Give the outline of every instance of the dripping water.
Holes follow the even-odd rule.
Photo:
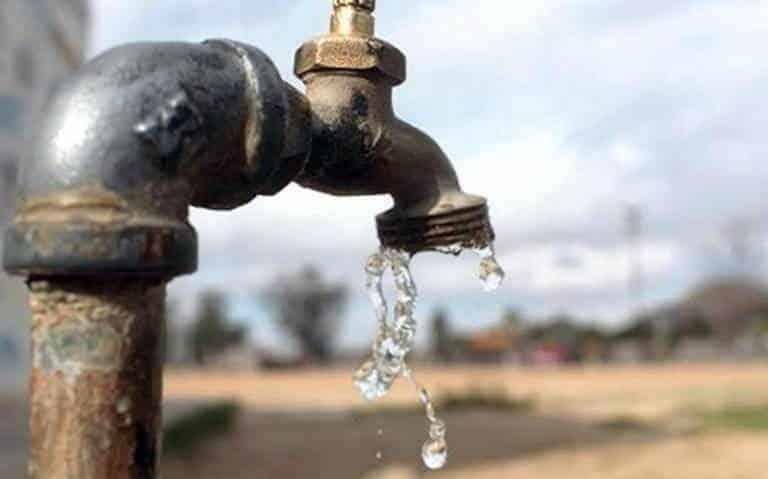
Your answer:
[[[426,415],[429,425],[429,437],[425,442],[422,448],[422,461],[428,468],[434,470],[441,469],[447,463],[448,455],[448,450],[446,438],[447,427],[444,421],[437,417],[434,404],[431,395],[428,390],[419,383],[415,378],[411,369],[406,367],[404,375],[418,392],[420,402],[425,409]]]
[[[386,395],[398,377],[404,376],[418,391],[420,401],[424,407],[429,425],[429,436],[422,448],[422,460],[429,469],[440,469],[446,464],[448,455],[446,436],[447,429],[444,421],[437,417],[431,395],[415,378],[406,360],[414,345],[416,332],[415,307],[418,296],[418,291],[410,270],[411,255],[407,252],[389,248],[383,248],[369,257],[365,267],[366,275],[366,288],[376,316],[378,331],[369,357],[354,374],[354,382],[366,400],[373,401]],[[504,271],[497,261],[493,245],[472,250],[481,258],[478,276],[486,291],[493,291],[501,285],[504,279]],[[389,307],[383,292],[383,278],[388,269],[391,273],[395,284],[396,300],[393,310],[393,319],[389,320]],[[442,253],[458,256],[465,249],[460,243],[437,250]]]

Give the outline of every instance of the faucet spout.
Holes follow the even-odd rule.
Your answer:
[[[296,54],[295,73],[305,83],[313,117],[312,149],[308,163],[297,179],[299,185],[335,195],[392,195],[395,207],[377,217],[378,232],[383,245],[413,252],[459,245],[466,247],[485,247],[494,239],[486,199],[462,192],[454,167],[440,146],[427,134],[397,117],[393,109],[392,90],[406,80],[406,60],[404,54],[393,45],[374,37],[374,0],[335,0],[330,33],[311,40],[300,47]]]

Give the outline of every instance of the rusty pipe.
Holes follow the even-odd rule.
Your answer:
[[[394,45],[375,37],[374,0],[335,0],[330,33],[306,42],[296,53],[295,72],[306,85],[306,93],[313,115],[313,141],[309,162],[296,181],[303,186],[335,195],[392,195],[395,207],[377,217],[379,236],[383,245],[416,252],[461,244],[465,247],[481,247],[489,244],[494,236],[485,199],[462,192],[454,167],[440,146],[427,134],[397,117],[393,107],[392,89],[406,80],[406,58]]]
[[[160,446],[161,413],[165,283],[161,281],[98,279],[59,279],[30,281],[30,304],[32,312],[32,365],[30,395],[30,450],[27,476],[32,479],[144,479],[156,477]]]

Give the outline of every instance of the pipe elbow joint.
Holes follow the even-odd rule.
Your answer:
[[[256,48],[221,39],[198,44],[174,43],[143,43],[118,47],[93,60],[54,94],[23,167],[20,204],[5,241],[4,264],[7,271],[21,275],[154,275],[170,277],[195,271],[197,263],[196,233],[187,221],[189,205],[230,210],[260,195],[275,195],[303,169],[310,149],[310,114],[305,97],[283,82],[269,58]]]

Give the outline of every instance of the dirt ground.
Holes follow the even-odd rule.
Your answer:
[[[450,460],[444,471],[425,473],[419,461],[419,449],[427,434],[424,416],[413,407],[417,402],[413,389],[400,383],[383,405],[365,406],[350,383],[351,367],[336,370],[269,373],[243,373],[170,371],[166,377],[166,401],[168,417],[184,412],[184,406],[214,399],[236,399],[243,407],[243,414],[236,430],[228,436],[212,440],[188,457],[166,457],[163,465],[164,479],[408,479],[424,477],[439,479],[768,479],[768,426],[755,430],[701,426],[701,413],[741,405],[768,406],[768,364],[709,364],[625,367],[599,367],[539,370],[489,367],[439,369],[416,366],[417,376],[436,395],[502,388],[512,397],[533,399],[533,410],[462,410],[444,414],[449,430]],[[19,403],[0,401],[0,479],[22,477],[24,412]],[[407,406],[396,413],[386,408]]]
[[[436,479],[484,479],[489,478],[556,479],[763,479],[768,477],[768,432],[699,429],[693,412],[712,410],[736,404],[768,404],[768,364],[714,364],[544,370],[489,368],[417,369],[419,377],[437,396],[451,392],[504,387],[511,396],[534,398],[535,408],[532,412],[496,411],[466,411],[447,414],[451,452],[449,468],[436,473],[424,473],[417,456],[427,430],[423,416],[415,412],[351,414],[364,406],[350,384],[349,370],[245,374],[170,372],[167,378],[167,395],[175,400],[219,398],[234,398],[245,406],[247,411],[234,435],[211,442],[192,457],[169,459],[164,466],[166,479],[209,478],[288,478],[339,479],[432,477]],[[415,403],[413,390],[401,384],[385,405]]]

